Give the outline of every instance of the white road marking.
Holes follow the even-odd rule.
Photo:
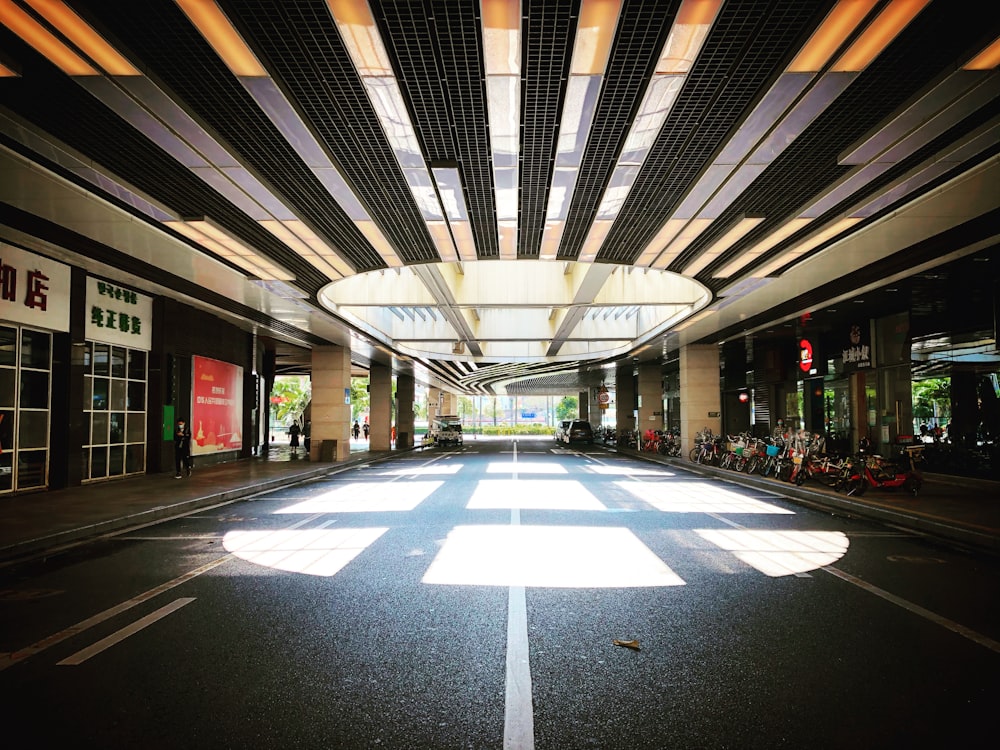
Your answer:
[[[905,609],[993,651],[1000,653],[1000,643],[976,632],[967,627],[946,618],[875,586],[863,580],[835,568],[826,566],[822,570],[842,580],[852,584],[887,601]]]
[[[194,601],[196,598],[180,598],[84,649],[83,649],[56,664],[62,666],[74,666],[82,663],[122,641],[184,606]]]
[[[0,671],[41,652],[151,599],[233,559],[233,555],[227,555],[190,571],[176,578],[106,610],[24,648],[0,656]],[[289,527],[293,529],[312,522],[325,514],[316,514],[299,521]]]
[[[504,740],[504,749],[509,750],[534,750],[533,722],[532,684],[530,669],[525,590],[523,586],[509,587],[508,606]],[[512,478],[517,480],[517,442],[514,441],[512,464]],[[511,526],[520,526],[520,508],[511,508]]]

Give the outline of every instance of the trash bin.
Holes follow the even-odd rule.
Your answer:
[[[333,462],[337,460],[337,450],[338,440],[323,440],[320,442],[319,453],[319,460],[323,462]]]

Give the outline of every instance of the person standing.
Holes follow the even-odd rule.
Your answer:
[[[288,432],[290,439],[289,445],[293,449],[293,453],[297,454],[298,453],[300,429],[297,422],[293,422],[289,428]]]
[[[192,470],[191,441],[192,435],[190,426],[182,419],[177,422],[174,436],[175,458],[175,478],[179,480],[182,476],[182,469],[187,476],[191,476]]]

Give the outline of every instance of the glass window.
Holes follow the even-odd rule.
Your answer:
[[[14,412],[11,410],[0,410],[0,455],[13,450],[14,420]]]
[[[109,364],[109,346],[105,344],[94,344],[94,375],[108,376],[110,371]]]
[[[93,384],[92,407],[95,410],[107,410],[109,398],[109,382],[107,378],[92,378]]]
[[[108,476],[118,476],[124,473],[124,445],[118,445],[109,447]]]
[[[126,381],[113,379],[111,382],[111,388],[110,409],[120,411],[125,410],[126,402]]]
[[[109,425],[109,439],[108,441],[111,445],[124,443],[125,413],[118,412],[110,414]]]
[[[19,449],[36,448],[47,448],[48,422],[48,411],[29,411],[21,410],[19,421],[19,434],[18,445]]]
[[[0,367],[0,407],[8,407],[13,408],[16,391],[15,385],[16,377],[16,371],[12,368],[4,368]]]
[[[127,415],[126,443],[135,443],[144,442],[145,438],[145,413],[131,413]]]
[[[135,380],[146,380],[146,362],[147,356],[144,351],[132,350],[128,350],[128,360],[127,373],[129,378]]]
[[[145,382],[139,381],[129,381],[127,388],[127,400],[126,407],[128,411],[145,411]]]
[[[125,461],[125,472],[130,474],[143,471],[144,465],[144,444],[133,444],[126,446]]]
[[[13,489],[13,452],[8,451],[0,455],[0,491],[9,491]]]
[[[19,407],[23,409],[47,409],[49,405],[49,374],[46,372],[21,370],[21,386]]]
[[[26,329],[22,329],[21,367],[26,367],[46,370],[50,369],[50,358],[51,338],[50,334]]]
[[[91,458],[90,465],[91,469],[90,478],[102,478],[107,476],[107,447],[105,446],[91,448]]]
[[[94,412],[92,416],[91,445],[106,445],[108,441],[108,413]]]
[[[16,366],[16,329],[0,326],[0,365],[12,366]]]
[[[112,347],[111,352],[111,376],[114,377],[124,378],[126,375],[126,350],[119,347]]]
[[[39,487],[44,486],[46,479],[46,464],[47,452],[43,450],[19,450],[17,454],[18,467],[17,472],[18,488]]]
[[[93,345],[89,342],[85,342],[83,350],[83,365],[87,373],[91,372],[93,360]]]

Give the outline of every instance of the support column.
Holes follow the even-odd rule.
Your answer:
[[[317,461],[323,458],[339,461],[348,459],[350,455],[349,433],[351,425],[350,389],[351,385],[351,353],[349,348],[333,345],[312,349],[311,365],[312,395],[311,410],[312,414],[310,459]],[[322,447],[330,441],[337,441],[334,455]]]
[[[392,395],[391,368],[387,366],[373,363],[369,371],[369,393],[370,415],[369,449],[375,451],[386,451],[391,449],[392,405]]]
[[[640,431],[653,430],[662,430],[664,426],[663,405],[662,369],[658,363],[639,364],[638,375],[639,411],[638,424]]]
[[[441,409],[440,414],[445,415],[457,415],[457,397],[455,394],[443,392],[442,394]]]
[[[710,428],[715,435],[721,434],[721,422],[720,360],[718,346],[713,344],[706,345],[689,345],[680,348],[680,424],[682,440],[682,455],[687,455],[694,446],[694,436],[705,427]]]
[[[414,447],[415,416],[414,411],[415,389],[415,378],[411,375],[397,375],[396,384],[396,407],[397,411],[396,426],[396,448],[405,449]]]
[[[585,421],[589,421],[589,402],[591,389],[586,389],[588,390],[580,391],[578,395],[578,408],[579,418]]]
[[[626,366],[616,368],[616,429],[619,433],[623,431],[637,431],[634,415],[636,400],[636,384],[633,372],[634,368],[630,361]]]
[[[440,414],[439,406],[442,394],[439,388],[428,388],[427,416],[428,426],[428,432],[432,429],[434,419]]]

